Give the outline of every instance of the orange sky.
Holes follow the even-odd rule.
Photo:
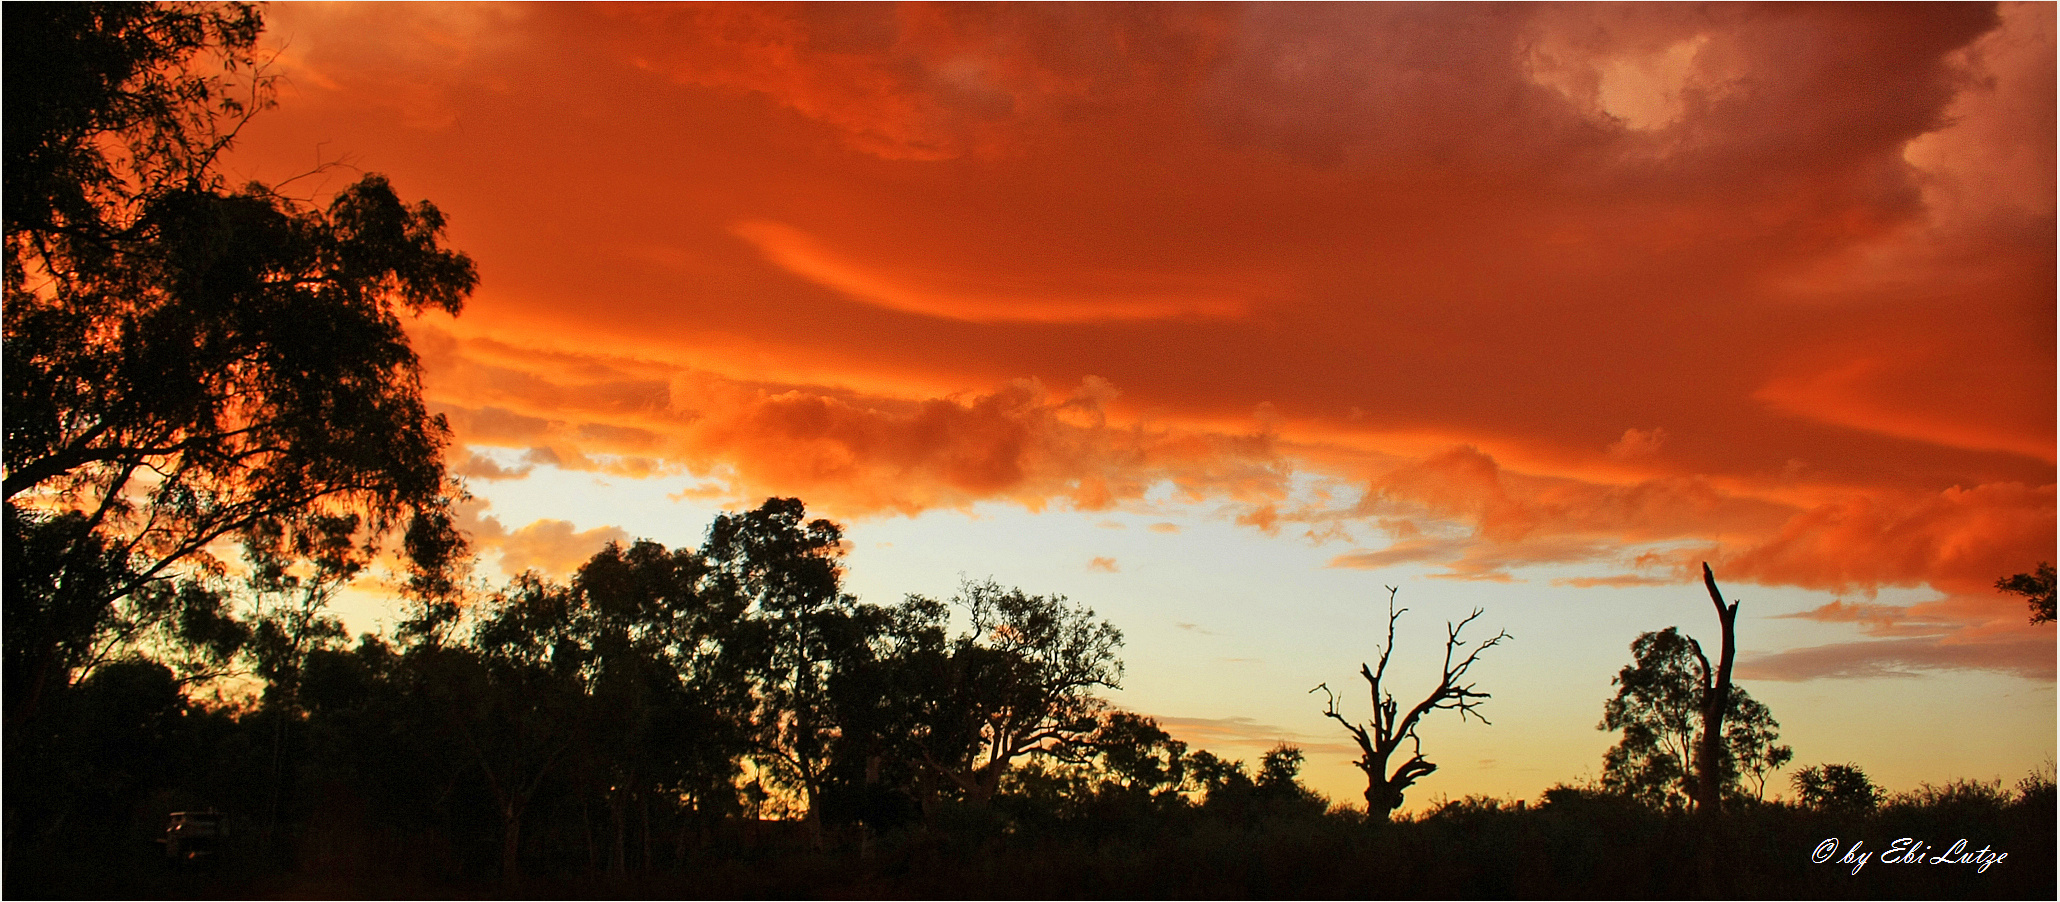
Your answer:
[[[1902,671],[1984,670],[2052,680],[2054,639],[1992,582],[2055,556],[2054,8],[2050,5],[1098,5],[1076,6],[284,4],[266,10],[282,102],[247,129],[232,168],[274,183],[329,161],[343,166],[295,187],[316,194],[368,170],[441,207],[485,280],[465,315],[416,328],[430,395],[458,432],[454,464],[482,495],[538,466],[656,479],[681,498],[738,506],[777,492],[846,522],[1003,502],[1035,511],[1135,509],[1163,485],[1258,534],[1325,542],[1332,567],[1427,566],[1452,579],[1523,582],[1547,565],[1563,586],[1688,585],[1704,559],[1730,582],[1822,592],[1822,606],[1795,615],[1841,627],[1842,641],[1745,657],[1747,676],[1783,680]],[[493,523],[482,542],[577,543],[576,561],[605,531]],[[1929,601],[1878,602],[1887,587],[1919,587]]]

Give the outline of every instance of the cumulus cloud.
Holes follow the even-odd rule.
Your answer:
[[[1331,566],[1370,569],[1425,563],[1443,565],[1445,578],[1509,582],[1526,567],[1550,564],[1595,568],[1593,576],[1558,577],[1554,584],[1578,587],[1690,584],[1703,561],[1711,562],[1722,580],[1806,588],[1874,597],[1883,588],[1927,586],[1942,594],[1931,601],[1901,607],[1839,600],[1793,617],[1853,625],[1870,636],[1924,639],[1920,644],[1832,646],[1767,661],[1768,673],[1886,673],[1898,667],[1986,667],[2028,674],[2025,649],[2043,640],[2021,634],[2021,606],[1991,590],[1994,579],[2050,557],[2055,535],[2054,486],[1999,483],[1927,494],[1839,491],[1828,501],[1806,504],[1726,492],[1705,481],[1664,479],[1614,485],[1513,474],[1477,448],[1460,447],[1397,467],[1372,483],[1361,502],[1341,515],[1371,519],[1395,539],[1386,547],[1337,555]],[[1991,647],[1998,665],[1977,664]]]
[[[526,478],[534,467],[526,464],[518,467],[505,467],[486,455],[468,451],[464,459],[450,468],[452,475],[465,478],[492,481]]]
[[[1111,424],[1105,408],[1114,388],[1091,377],[1070,393],[1056,394],[1034,380],[1015,380],[983,395],[919,399],[885,397],[820,386],[744,382],[684,367],[511,351],[503,343],[448,340],[427,364],[433,376],[431,395],[450,419],[458,442],[527,448],[522,461],[641,477],[684,470],[718,474],[737,500],[774,494],[798,495],[839,516],[919,512],[933,507],[963,508],[979,501],[1004,500],[1037,509],[1058,500],[1083,511],[1111,508],[1165,482],[1193,497],[1270,498],[1284,494],[1289,466],[1264,433],[1238,435]],[[517,368],[524,357],[542,364]]]
[[[1458,446],[1396,467],[1372,481],[1350,515],[1397,522],[1451,522],[1465,525],[1473,536],[1484,541],[1514,544],[1541,533],[1606,538],[1625,543],[1646,543],[1727,531],[1757,533],[1779,524],[1790,512],[1784,504],[1724,490],[1707,478],[1666,476],[1622,484],[1511,472],[1478,447]]]
[[[497,517],[487,513],[485,501],[473,500],[459,504],[458,525],[468,536],[476,549],[498,556],[499,569],[510,576],[533,570],[549,578],[564,579],[610,542],[628,542],[630,536],[618,526],[603,526],[581,531],[571,522],[555,519],[541,519],[513,530],[507,529]]]
[[[1091,559],[1086,567],[1091,571],[1109,573],[1119,573],[1120,569],[1116,559],[1109,557],[1102,557],[1098,556]]]
[[[1952,489],[1911,498],[1880,494],[1854,496],[1800,511],[1767,538],[1719,556],[1719,564],[1728,575],[1769,584],[1792,585],[1838,592],[1856,590],[1870,593],[1881,587],[1928,584],[1950,593],[1981,594],[1998,578],[2051,557],[2055,533],[2055,487],[2004,483]]]

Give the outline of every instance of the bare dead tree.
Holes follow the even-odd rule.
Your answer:
[[[1724,735],[1723,722],[1728,707],[1735,654],[1735,621],[1738,607],[1736,601],[1726,605],[1709,566],[1705,561],[1703,565],[1704,582],[1718,614],[1722,633],[1719,663],[1713,672],[1707,657],[1694,639],[1688,639],[1697,661],[1702,689],[1701,717],[1702,723],[1695,756],[1696,777],[1693,795],[1696,811],[1713,815],[1721,812],[1724,777],[1722,772]]]
[[[1357,765],[1366,775],[1369,783],[1365,793],[1369,816],[1385,821],[1401,806],[1405,790],[1420,779],[1436,771],[1437,765],[1423,758],[1417,727],[1422,717],[1437,708],[1458,710],[1463,720],[1470,716],[1489,724],[1475,709],[1490,694],[1475,691],[1474,684],[1460,682],[1482,653],[1511,637],[1506,630],[1476,647],[1455,663],[1454,658],[1467,644],[1459,639],[1463,629],[1484,613],[1479,609],[1457,624],[1449,623],[1442,676],[1436,688],[1421,702],[1403,712],[1391,692],[1384,687],[1385,672],[1395,645],[1395,622],[1408,609],[1395,609],[1396,587],[1387,587],[1390,594],[1387,641],[1374,668],[1363,664],[1360,672],[1368,685],[1374,713],[1373,720],[1363,726],[1346,719],[1337,708],[1338,699],[1325,682],[1310,692],[1323,691],[1327,697],[1326,716],[1342,724],[1363,750]],[[1411,743],[1408,758],[1389,772],[1389,761],[1405,742]]]

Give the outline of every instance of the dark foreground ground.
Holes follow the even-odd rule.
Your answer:
[[[288,863],[233,844],[219,861],[176,869],[146,842],[64,856],[11,856],[3,887],[10,898],[1294,898],[2055,898],[2055,811],[2049,795],[2007,806],[1942,804],[1845,816],[1773,806],[1735,813],[1711,834],[1690,818],[1660,815],[1604,798],[1574,798],[1527,808],[1457,803],[1415,822],[1371,827],[1346,815],[1242,822],[1171,818],[1152,823],[961,824],[952,832],[913,830],[860,842],[833,836],[819,852],[794,837],[761,843],[717,842],[650,869],[628,867],[611,877],[609,865],[572,855],[532,863],[512,882],[478,857],[435,852],[419,838],[369,834],[304,843]],[[2006,855],[1982,869],[1975,852]]]

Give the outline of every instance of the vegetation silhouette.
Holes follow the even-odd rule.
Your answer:
[[[2041,562],[2033,572],[2017,574],[1999,579],[1996,584],[1997,591],[2020,595],[2025,598],[2030,609],[2030,622],[2034,624],[2055,622],[2055,569],[2051,562]]]
[[[1696,665],[1695,686],[1699,690],[1697,710],[1700,721],[1696,739],[1692,793],[1696,811],[1711,816],[1722,814],[1725,788],[1731,779],[1725,722],[1734,709],[1733,696],[1740,693],[1732,684],[1737,644],[1735,633],[1738,602],[1726,604],[1709,565],[1704,563],[1702,569],[1705,586],[1718,615],[1721,637],[1719,659],[1714,668],[1695,639],[1689,638],[1686,643]]]
[[[1449,624],[1440,681],[1423,700],[1404,711],[1383,683],[1395,644],[1395,623],[1407,609],[1395,609],[1396,587],[1389,587],[1387,639],[1374,668],[1362,663],[1360,674],[1367,683],[1373,710],[1373,720],[1364,726],[1347,719],[1337,708],[1337,696],[1323,683],[1313,690],[1326,693],[1325,716],[1342,724],[1362,751],[1356,765],[1363,771],[1369,783],[1364,795],[1370,816],[1384,820],[1403,804],[1405,790],[1438,768],[1423,756],[1418,729],[1421,717],[1437,709],[1457,710],[1464,721],[1469,715],[1488,723],[1477,711],[1479,700],[1491,697],[1487,693],[1474,691],[1474,684],[1460,682],[1482,653],[1511,637],[1504,631],[1477,646],[1454,663],[1454,656],[1467,644],[1459,640],[1463,629],[1484,613],[1479,608],[1457,624]],[[1389,771],[1388,763],[1405,741],[1411,744],[1409,757]]]
[[[6,723],[22,727],[66,677],[81,677],[145,634],[188,639],[204,663],[219,664],[244,637],[223,619],[211,544],[240,538],[255,567],[275,574],[271,588],[320,594],[364,565],[380,536],[419,519],[446,519],[442,419],[427,413],[399,312],[458,311],[478,279],[469,258],[442,246],[444,220],[434,205],[402,203],[383,176],[367,176],[320,205],[304,205],[258,183],[229,189],[215,162],[244,120],[270,101],[270,81],[252,65],[259,14],[249,5],[78,4],[10,7],[4,12],[8,83],[35,87],[10,94],[6,128],[5,490],[10,624],[6,634]],[[315,560],[315,575],[283,577],[288,563]]]
[[[1618,694],[1606,702],[1600,730],[1622,732],[1621,740],[1605,753],[1601,783],[1608,789],[1664,810],[1686,810],[1694,804],[1694,774],[1691,766],[1703,731],[1701,675],[1689,639],[1672,626],[1663,631],[1642,633],[1631,645],[1635,663],[1625,666],[1613,680]],[[1720,760],[1725,795],[1735,800],[1745,793],[1745,781],[1751,780],[1751,798],[1764,798],[1765,776],[1786,764],[1794,753],[1786,746],[1775,744],[1779,725],[1767,707],[1735,685],[1727,698],[1729,710]]]
[[[1816,765],[1800,768],[1791,777],[1801,805],[1820,810],[1851,812],[1865,812],[1874,810],[1880,802],[1881,792],[1859,766],[1849,763]]]
[[[1502,633],[1462,654],[1461,630],[1481,613],[1449,626],[1442,681],[1405,713],[1382,683],[1394,644],[1395,589],[1379,668],[1362,665],[1376,713],[1363,727],[1328,709],[1360,741],[1368,807],[1334,805],[1301,782],[1302,750],[1280,744],[1251,765],[1188,746],[1147,715],[1117,709],[1097,693],[1120,686],[1122,631],[1081,603],[966,578],[954,598],[873,605],[843,592],[842,531],[789,497],[716,518],[700,548],[608,544],[563,581],[528,572],[495,587],[474,579],[442,462],[446,428],[424,408],[401,313],[458,312],[478,278],[466,256],[443,246],[441,214],[368,175],[320,204],[223,184],[213,161],[270,92],[251,55],[262,19],[249,4],[87,4],[1,7],[10,93],[5,113],[5,829],[0,891],[17,896],[1295,896],[2050,896],[2054,890],[2055,783],[2049,770],[2016,785],[1961,781],[1883,796],[1854,764],[1806,768],[1792,778],[1802,803],[1763,800],[1765,779],[1788,760],[1770,713],[1728,685],[1732,616],[1705,572],[1726,631],[1718,668],[1673,629],[1641,636],[1615,702],[1628,749],[1600,785],[1555,785],[1534,802],[1472,797],[1402,812],[1402,792],[1435,769],[1415,745],[1422,715],[1487,699],[1462,677]],[[328,605],[384,548],[405,561],[393,634],[349,636]],[[1939,856],[1991,854],[1987,864],[1853,865],[1810,857],[1827,841],[1873,854],[1898,837],[1925,837]],[[216,854],[189,859],[163,840],[173,812],[222,814]],[[1714,781],[1729,794],[1720,820],[1690,822],[1689,799]],[[245,557],[234,571],[209,552],[227,540]]]

